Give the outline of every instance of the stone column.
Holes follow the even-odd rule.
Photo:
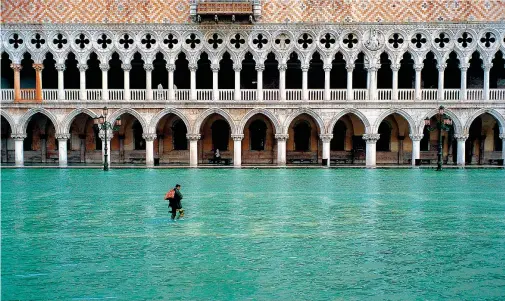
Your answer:
[[[460,100],[467,100],[467,71],[469,68],[470,64],[468,63],[460,63],[461,77]]]
[[[108,64],[106,63],[104,64],[100,64],[99,66],[102,72],[102,100],[106,101],[109,100],[108,89],[108,71],[110,68]]]
[[[107,142],[107,148],[108,160],[107,160],[110,167],[111,157],[111,151],[110,142],[113,137],[113,132],[109,130],[107,133],[107,141],[103,141],[105,140],[104,130],[100,130],[99,135],[99,137],[102,141],[102,163],[104,163],[105,145]]]
[[[47,159],[47,139],[48,135],[46,134],[40,134],[40,138],[41,156],[41,161],[42,163],[46,163]]]
[[[190,167],[197,167],[198,165],[198,141],[201,137],[201,135],[199,134],[187,134],[186,136],[190,143]]]
[[[14,63],[9,66],[13,69],[14,73],[14,100],[17,102],[21,100],[21,96],[20,77],[20,72],[22,69],[22,65],[20,64],[14,64]]]
[[[119,161],[120,163],[124,163],[125,159],[125,151],[124,146],[125,136],[124,134],[120,134],[118,135],[119,143]]]
[[[86,86],[86,71],[88,68],[89,67],[85,64],[78,64],[77,66],[80,72],[80,100],[85,100],[87,99]]]
[[[24,149],[23,144],[24,140],[27,136],[23,134],[12,134],[11,136],[13,139],[15,143],[15,166],[18,167],[23,167],[24,165]]]
[[[309,65],[302,64],[301,68],[302,72],[302,100],[306,101],[309,99],[308,86],[308,75]]]
[[[325,73],[324,92],[324,100],[327,101],[331,100],[330,83],[330,77],[332,66],[332,64],[324,64],[323,69]]]
[[[460,166],[465,166],[465,143],[468,137],[468,135],[455,135],[454,137],[457,141],[457,165]]]
[[[174,72],[176,68],[175,64],[168,64],[167,62],[166,67],[166,68],[168,72],[168,99],[172,101],[176,99],[175,95],[174,84]]]
[[[277,141],[277,165],[280,166],[286,166],[286,142],[288,138],[288,134],[275,134],[275,138]]]
[[[415,166],[415,163],[416,159],[420,159],[420,142],[424,136],[423,134],[411,134],[409,135],[412,141],[412,161],[411,159],[412,166]]]
[[[325,166],[329,167],[330,165],[330,143],[333,137],[333,134],[324,134],[320,136],[320,138],[322,141],[322,157],[323,161],[325,158],[327,161],[326,165]]]
[[[499,135],[499,138],[502,139],[502,158],[504,162],[504,167],[505,165],[505,133],[503,133]]]
[[[372,100],[377,100],[377,72],[379,68],[378,66],[371,66],[368,71],[368,72],[370,76],[369,94],[369,99]]]
[[[213,73],[213,101],[218,101],[219,99],[218,79],[218,73],[220,68],[219,64],[211,64],[211,69]]]
[[[144,134],[146,133],[142,134],[142,135],[146,142],[146,165],[149,169],[150,168],[154,167],[154,143],[153,143],[156,138],[156,134]]]
[[[58,100],[63,100],[65,99],[64,82],[64,72],[66,68],[65,64],[64,63],[62,64],[56,64],[55,67],[58,72]]]
[[[151,63],[145,63],[144,65],[144,69],[146,72],[146,99],[147,101],[151,101],[153,100],[152,85],[152,72],[154,68],[153,64]]]
[[[234,94],[234,100],[236,101],[240,101],[241,99],[241,93],[240,84],[241,82],[240,77],[240,73],[242,69],[242,68],[241,64],[234,64],[233,67],[233,69],[235,73],[235,77]]]
[[[353,90],[353,76],[354,64],[350,65],[349,65],[350,64],[346,65],[347,75],[347,98],[348,100],[352,100],[354,99]]]
[[[493,65],[492,63],[485,63],[487,64],[482,64],[482,67],[484,71],[484,76],[483,95],[483,100],[489,100],[490,98],[490,92],[489,88],[490,84],[490,71]]]
[[[391,95],[392,100],[398,100],[398,72],[400,68],[400,64],[391,64],[392,76],[392,97]]]
[[[196,101],[197,100],[196,81],[196,76],[197,64],[190,63],[188,66],[188,67],[190,71],[190,98],[192,101]]]
[[[234,167],[240,167],[241,165],[241,148],[242,140],[244,137],[244,135],[242,134],[232,134],[231,136],[234,142]]]
[[[398,150],[398,165],[399,165],[403,164],[404,156],[404,142],[405,136],[398,136],[399,147]]]
[[[79,135],[80,141],[80,161],[81,163],[85,163],[86,161],[86,134],[81,134]]]
[[[281,101],[286,101],[286,76],[287,64],[280,64],[278,65],[279,75],[279,97]]]
[[[265,68],[264,64],[256,64],[255,68],[257,72],[257,100],[259,101],[263,101],[263,72],[265,69]]]
[[[44,69],[44,65],[42,64],[34,64],[32,65],[36,72],[36,87],[35,100],[39,102],[42,102],[43,98],[42,87],[42,70]]]
[[[130,71],[132,68],[131,64],[122,64],[121,66],[124,72],[124,96],[123,96],[125,101],[130,101],[131,97],[130,94]]]
[[[58,145],[59,163],[59,167],[67,167],[68,160],[67,159],[67,142],[70,137],[70,134],[60,134],[55,137],[58,141]]]
[[[438,72],[439,70],[438,83],[438,100],[444,100],[444,78],[445,70],[447,66],[447,64],[443,63],[445,64],[438,64],[437,66]]]
[[[416,73],[415,78],[415,100],[420,100],[422,99],[421,82],[421,76],[424,65],[425,64],[422,63],[418,64],[414,64],[414,69]]]
[[[375,168],[376,166],[376,144],[380,137],[380,134],[365,134],[364,133],[363,138],[366,142],[366,167],[369,168]]]

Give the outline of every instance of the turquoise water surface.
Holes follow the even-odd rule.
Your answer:
[[[1,178],[1,266],[1,300],[500,300],[505,300],[505,170],[446,170],[442,172],[414,169],[391,170],[335,169],[272,169],[264,170],[242,169],[112,170],[106,173],[100,170],[19,169],[2,171]],[[175,222],[169,222],[164,193],[176,183],[181,183],[186,219]]]

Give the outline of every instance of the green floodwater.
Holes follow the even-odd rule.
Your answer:
[[[19,169],[2,171],[1,178],[1,294],[2,300],[418,300],[505,300],[505,170],[448,170],[442,171],[411,169],[394,170],[332,169],[274,169],[262,170],[244,169],[112,170],[106,173],[100,170]],[[186,219],[170,223],[164,193],[177,182],[181,183]]]

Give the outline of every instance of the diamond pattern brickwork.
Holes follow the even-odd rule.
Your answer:
[[[260,23],[339,22],[432,22],[449,21],[453,22],[472,21],[505,21],[505,0],[262,0],[262,15]],[[185,23],[190,22],[189,9],[191,0],[33,0],[2,0],[1,23],[8,23]]]

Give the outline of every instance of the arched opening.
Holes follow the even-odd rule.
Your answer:
[[[174,114],[166,114],[158,123],[156,129],[158,139],[154,141],[155,157],[159,158],[161,164],[189,164],[189,156],[187,134],[187,128],[183,120],[178,116]]]
[[[121,125],[118,130],[113,136],[110,143],[111,162],[117,163],[138,164],[145,164],[145,149],[146,145],[145,140],[142,135],[144,130],[141,123],[136,117],[129,113],[125,113],[120,116],[121,121]]]
[[[286,80],[286,89],[301,89],[302,87],[302,76],[301,63],[299,59],[297,54],[294,52],[292,52],[289,57],[289,60],[287,61]]]
[[[366,144],[362,137],[365,132],[365,126],[361,119],[354,114],[350,113],[341,117],[335,124],[333,128],[333,137],[330,143],[330,158],[331,164],[364,164],[366,157]]]
[[[242,164],[274,164],[276,160],[276,145],[274,136],[275,134],[275,130],[272,123],[269,118],[264,115],[259,113],[250,118],[245,125],[244,130],[244,138],[242,141]]]
[[[7,120],[4,116],[1,116],[1,129],[0,127],[1,133],[1,163],[7,163],[14,162],[14,142],[11,136],[12,132],[12,128]]]
[[[67,89],[79,89],[80,87],[80,73],[77,66],[78,66],[78,62],[76,59],[76,55],[70,52],[67,57],[65,61],[64,82],[64,88]]]
[[[199,89],[212,89],[213,85],[213,77],[211,67],[211,63],[208,57],[208,53],[203,52],[200,56],[200,58],[198,61],[198,67],[196,73],[196,88]]]
[[[308,88],[311,89],[324,89],[324,82],[325,78],[323,66],[324,64],[319,53],[315,52],[312,56],[312,58],[310,62],[310,67],[308,71]]]
[[[402,59],[400,62],[400,68],[398,72],[398,89],[413,89],[415,86],[415,80],[414,59],[413,61],[412,56],[409,52],[405,52]]]
[[[470,64],[469,68],[467,71],[467,88],[472,89],[482,89],[484,85],[484,71],[482,68],[482,58],[481,60],[480,55],[476,50],[472,55],[469,62]]]
[[[142,126],[138,120],[135,120],[132,126],[133,135],[134,143],[134,150],[145,150],[146,146],[145,144],[145,140],[142,136],[143,132]]]
[[[99,61],[97,56],[95,53],[91,53],[88,61],[87,62],[88,69],[86,71],[86,88],[89,89],[101,89],[102,87],[102,72],[99,66],[100,65],[100,61]]]
[[[11,66],[12,62],[9,57],[9,56],[6,52],[2,52],[1,59],[1,88],[4,89],[13,89],[14,87],[14,72],[10,66]]]
[[[122,63],[119,56],[115,51],[112,55],[110,61],[109,59],[109,64],[110,68],[108,72],[107,79],[108,77],[108,89],[123,89],[124,87],[124,72],[122,69],[121,65]]]
[[[493,66],[490,71],[490,88],[494,88],[503,89],[505,88],[505,59],[502,51],[498,51],[495,55],[495,56],[492,62],[493,62]]]
[[[392,87],[392,78],[391,61],[387,53],[383,52],[380,57],[380,63],[381,65],[379,71],[378,69],[377,78],[377,88],[380,89],[391,89]]]
[[[242,67],[240,80],[241,82],[241,89],[256,89],[257,87],[257,71],[255,70],[256,64],[254,60],[253,55],[249,52],[247,52],[244,57],[244,58],[242,62]]]
[[[353,73],[353,89],[364,89],[368,88],[367,83],[367,79],[368,73],[366,68],[365,70],[365,56],[361,51],[358,55],[357,59],[355,61],[355,67]]]
[[[410,125],[406,118],[397,113],[393,113],[384,118],[379,125],[378,132],[381,136],[377,142],[376,147],[377,154],[376,157],[377,164],[410,164],[412,157],[412,142],[410,136]]]
[[[435,56],[431,51],[429,52],[428,52],[424,61],[423,62],[424,64],[423,69],[421,73],[421,84],[423,88],[429,89],[433,89],[438,88],[438,78],[437,59],[436,61]]]
[[[101,150],[102,146],[98,128],[94,123],[94,121],[92,117],[85,113],[79,113],[72,121],[70,125],[70,131],[69,129],[70,136],[67,147],[67,159],[69,163],[102,163],[102,154]]]
[[[469,128],[469,136],[466,142],[466,164],[477,164],[481,165],[488,164],[496,164],[502,157],[502,142],[499,137],[500,131],[500,125],[494,116],[488,113],[485,113],[474,119]]]
[[[153,61],[152,82],[152,88],[155,89],[168,89],[168,72],[166,67],[167,63],[164,57],[163,53],[158,52],[155,57],[155,60]],[[153,95],[157,95],[156,93]]]
[[[221,89],[234,89],[235,77],[235,73],[233,69],[233,62],[229,53],[225,52],[219,64],[220,68],[218,74],[218,88]]]
[[[429,151],[431,147],[430,146],[430,131],[429,131],[427,126],[425,126],[423,130],[423,137],[420,142],[420,151]]]
[[[425,126],[423,129],[423,137],[420,143],[420,159],[430,161],[430,163],[435,164],[437,160],[438,156],[439,136],[439,131],[436,127],[437,123],[437,115],[430,117],[430,126]],[[443,160],[445,164],[452,164],[456,163],[457,157],[457,142],[454,136],[454,130],[453,125],[449,126],[449,131],[442,131],[442,154]]]
[[[34,89],[36,84],[35,81],[35,70],[33,67],[34,62],[32,59],[31,55],[29,53],[25,53],[22,60],[21,61],[22,68],[20,72],[20,81],[21,89]]]
[[[338,51],[332,61],[332,68],[330,72],[330,89],[347,89],[347,77],[346,62],[342,53]]]
[[[286,153],[287,163],[310,163],[314,164],[319,163],[321,156],[321,149],[319,139],[319,128],[313,117],[305,113],[294,118],[289,127],[288,130],[289,137],[286,143]]]
[[[199,141],[199,163],[211,163],[215,156],[216,150],[219,150],[220,158],[226,160],[231,161],[233,157],[233,142],[231,139],[231,127],[225,118],[219,114],[214,113],[207,117],[202,124],[200,129],[201,137]]]
[[[55,61],[52,53],[48,52],[46,55],[44,61],[43,59],[43,64],[44,68],[42,71],[42,88],[45,89],[57,89],[58,87],[58,73],[55,66],[56,62]]]
[[[58,144],[55,137],[55,127],[51,120],[45,115],[41,113],[37,113],[31,116],[26,127],[26,132],[27,136],[24,141],[24,162],[29,163],[53,163],[59,160],[57,148]]]
[[[133,57],[133,59],[131,62],[132,69],[130,71],[130,88],[133,89],[146,89],[146,73],[144,69],[144,59],[143,61],[142,56],[140,53],[136,52]]]
[[[461,87],[461,72],[459,66],[460,62],[456,53],[454,51],[450,53],[449,57],[446,62],[447,66],[444,72],[444,88],[447,89],[460,89]]]
[[[190,89],[190,76],[189,63],[187,59],[186,60],[186,56],[182,51],[178,56],[176,61],[175,62],[175,66],[176,68],[174,72],[174,88],[181,89]]]
[[[275,54],[271,52],[267,55],[267,59],[265,61],[265,70],[263,74],[264,88],[267,89],[279,89],[279,77],[278,62],[276,59]]]

